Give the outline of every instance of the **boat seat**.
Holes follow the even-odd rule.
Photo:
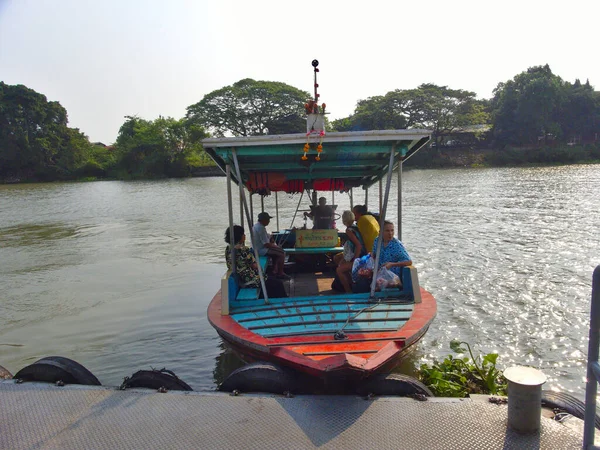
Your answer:
[[[255,300],[259,298],[259,288],[251,287],[249,288],[243,288],[239,290],[237,296],[236,295],[236,300],[242,301],[247,300]]]
[[[239,301],[254,300],[259,299],[260,289],[255,287],[248,287],[246,288],[240,287],[236,295],[235,299]],[[259,256],[259,263],[264,273],[268,265],[268,256]],[[238,286],[240,286],[239,280],[236,275],[235,279]]]

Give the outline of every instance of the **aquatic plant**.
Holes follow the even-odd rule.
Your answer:
[[[417,372],[419,378],[436,396],[449,397],[465,397],[472,394],[506,395],[507,383],[501,372],[496,366],[498,354],[490,353],[484,356],[474,356],[470,346],[467,342],[453,340],[450,344],[451,349],[459,354],[469,353],[470,357],[455,357],[449,354],[442,362],[434,361],[432,365],[422,364]],[[460,345],[466,345],[466,349]]]

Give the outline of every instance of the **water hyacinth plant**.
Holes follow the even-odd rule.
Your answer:
[[[495,366],[499,354],[493,353],[488,354],[482,357],[474,357],[470,345],[466,342],[454,340],[449,344],[454,353],[463,354],[468,351],[470,357],[455,357],[448,355],[442,362],[434,361],[432,365],[422,364],[418,371],[418,378],[431,389],[434,395],[444,397],[465,397],[472,394],[506,395],[507,383],[500,370]],[[467,348],[462,347],[463,343]]]

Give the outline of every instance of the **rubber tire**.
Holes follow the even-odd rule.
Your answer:
[[[232,392],[235,390],[242,392],[256,392],[276,394],[283,394],[286,392],[297,392],[298,388],[297,381],[291,372],[272,363],[266,362],[256,362],[237,369],[230,374],[219,387],[219,391]]]
[[[393,373],[391,374],[377,374],[372,376],[367,379],[356,388],[359,395],[366,395],[370,394],[379,395],[389,395],[405,397],[417,394],[423,395],[427,397],[435,397],[430,389],[418,380],[406,375]]]
[[[121,387],[122,389],[131,388],[145,388],[158,389],[162,387],[170,391],[194,391],[187,383],[172,375],[158,371],[146,370],[140,370],[124,381]]]
[[[3,379],[12,379],[13,377],[11,373],[6,369],[2,366],[0,364],[0,380]]]
[[[57,356],[53,356],[43,358],[28,366],[22,369],[14,375],[14,379],[21,379],[25,381],[31,381],[55,383],[60,380],[66,384],[90,385],[101,386],[100,381],[87,369],[82,365],[68,358]]]
[[[569,394],[561,392],[556,392],[548,390],[542,390],[542,406],[560,409],[567,412],[577,418],[584,420],[585,410],[585,403],[573,396]],[[596,412],[594,421],[596,429],[600,429],[600,418]]]

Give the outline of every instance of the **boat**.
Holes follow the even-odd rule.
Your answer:
[[[298,229],[292,227],[273,233],[282,243],[287,256],[287,266],[295,269],[289,284],[290,298],[259,298],[259,289],[240,286],[235,273],[228,270],[221,279],[221,287],[208,306],[208,320],[224,341],[246,360],[266,362],[332,384],[341,380],[353,382],[388,372],[412,350],[428,329],[436,314],[437,306],[433,295],[419,285],[417,270],[413,265],[402,269],[402,286],[378,291],[373,281],[370,293],[334,293],[330,288],[334,273],[330,272],[331,256],[340,251],[345,235],[343,231]],[[402,164],[429,141],[431,131],[418,129],[336,132],[326,132],[324,125],[324,112],[317,102],[319,97],[315,89],[315,97],[308,110],[307,133],[242,137],[208,138],[203,140],[204,149],[227,176],[229,226],[234,225],[232,185],[237,184],[240,195],[240,217],[244,217],[246,231],[251,229],[255,219],[253,197],[260,196],[263,212],[264,196],[274,194],[277,220],[279,228],[278,192],[297,193],[300,197],[294,218],[298,215],[305,192],[314,207],[317,192],[329,192],[335,204],[335,193],[346,192],[352,202],[354,189],[364,189],[367,199],[369,188],[379,182],[380,226],[386,216],[393,172],[398,176],[398,215],[397,232],[401,235],[401,206]],[[267,260],[255,251],[262,287]]]

